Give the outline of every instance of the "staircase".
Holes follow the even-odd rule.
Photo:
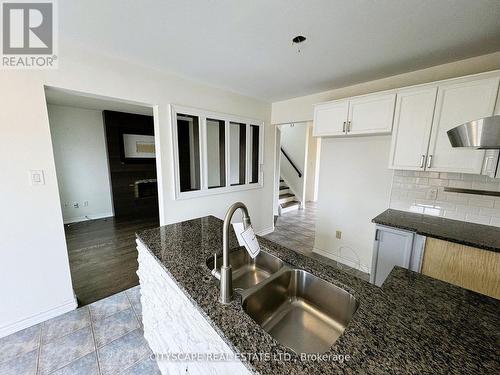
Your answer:
[[[298,210],[300,207],[300,202],[297,200],[295,195],[294,195],[286,184],[283,179],[280,179],[279,198],[279,209],[280,215],[288,212]]]

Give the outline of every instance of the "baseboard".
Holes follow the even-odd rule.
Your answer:
[[[63,223],[66,224],[81,222],[91,220],[93,220],[105,218],[112,217],[114,216],[112,212],[106,212],[108,213],[104,213],[92,215],[86,215],[89,217],[83,216],[63,219]]]
[[[59,306],[55,307],[43,312],[39,313],[27,318],[8,324],[4,326],[0,327],[0,338],[7,336],[11,334],[32,326],[65,313],[73,310],[77,308],[77,302],[75,297],[73,300],[67,302]]]
[[[313,248],[313,252],[333,260],[346,265],[350,267],[358,270],[365,273],[370,273],[370,270],[366,267],[362,265],[357,262],[350,260],[349,258],[341,257],[332,253],[317,248]]]
[[[268,234],[273,232],[274,230],[274,226],[272,226],[261,230],[257,232],[255,233],[260,236],[264,236]]]

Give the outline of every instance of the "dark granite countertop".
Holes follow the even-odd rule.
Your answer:
[[[350,355],[350,360],[342,362],[328,361],[303,361],[271,337],[245,313],[237,299],[227,306],[218,303],[219,287],[206,265],[206,259],[222,249],[222,221],[210,216],[139,232],[138,237],[199,311],[230,347],[237,353],[262,353],[277,354],[286,352],[292,355],[292,361],[261,361],[253,357],[245,364],[253,373],[268,374],[440,374],[448,373],[473,374],[500,373],[500,365],[496,351],[498,347],[500,301],[435,280],[398,267],[392,271],[381,289],[342,271],[300,254],[260,237],[259,242],[264,250],[299,268],[303,269],[351,292],[360,302],[359,308],[343,334],[326,354]],[[230,238],[231,247],[237,246],[233,232]]]
[[[388,209],[373,219],[372,221],[377,224],[413,231],[421,235],[431,237],[496,252],[500,252],[500,228],[492,226],[471,223],[434,216],[391,209]]]

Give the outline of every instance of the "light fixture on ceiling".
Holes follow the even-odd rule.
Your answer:
[[[307,38],[301,35],[297,35],[299,36],[295,36],[292,40],[292,46],[296,46],[298,54],[299,53],[301,52],[301,48],[300,45],[304,42],[305,42]]]

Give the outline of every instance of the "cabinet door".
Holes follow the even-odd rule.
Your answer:
[[[345,130],[348,112],[348,100],[342,100],[340,101],[330,102],[316,105],[314,109],[314,123],[313,136],[332,136],[345,134]]]
[[[381,286],[389,274],[396,265],[404,268],[409,268],[414,234],[415,233],[381,226],[377,226],[375,239],[371,273],[371,282],[377,286]]]
[[[484,157],[484,151],[464,148],[452,148],[447,135],[448,130],[463,123],[473,120],[492,115],[498,90],[499,77],[461,80],[459,82],[446,84],[439,87],[434,117],[427,164],[427,169],[434,171],[480,174]]]
[[[390,94],[376,94],[353,99],[349,101],[349,105],[348,134],[356,135],[357,134],[369,134],[390,133],[392,129],[395,102],[396,94],[392,93]]]
[[[423,170],[425,167],[425,159],[427,152],[431,130],[437,91],[437,87],[428,87],[402,91],[397,94],[390,158],[390,168],[408,170]]]

